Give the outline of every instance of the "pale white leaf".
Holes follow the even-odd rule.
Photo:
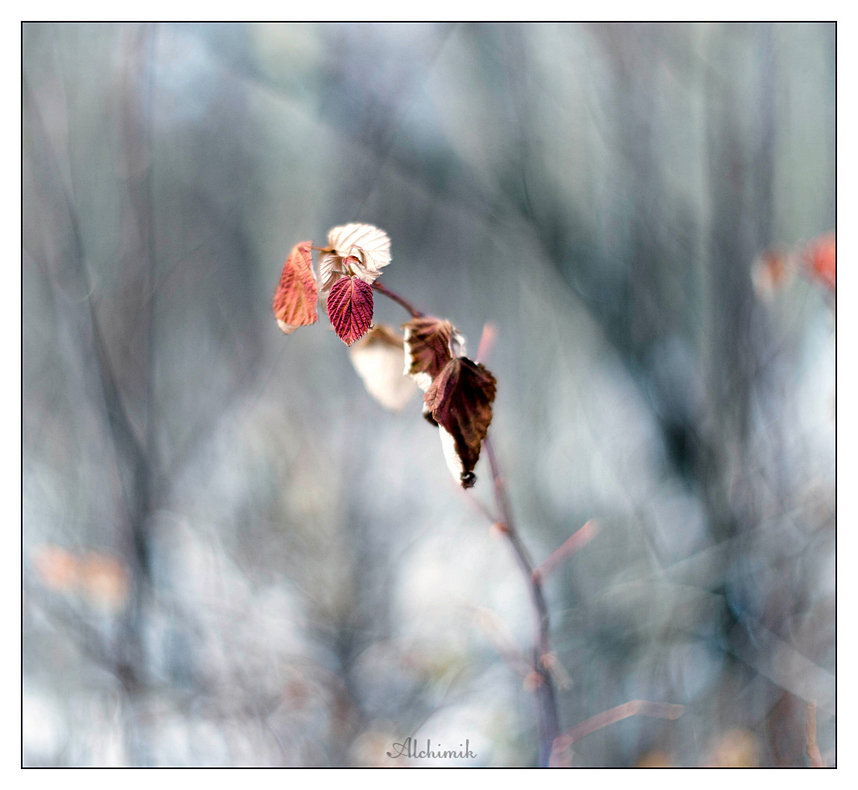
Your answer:
[[[320,264],[320,276],[323,290],[329,288],[338,274],[353,274],[370,284],[381,274],[381,269],[391,262],[390,239],[384,231],[372,225],[361,223],[351,223],[346,225],[332,228],[328,234],[328,245],[333,251],[325,256]]]
[[[332,285],[341,277],[348,274],[342,258],[333,253],[323,255],[319,262],[319,271],[320,289],[323,293],[329,291]]]
[[[401,363],[402,336],[386,325],[376,325],[366,335],[350,348],[350,359],[369,393],[386,408],[395,411],[401,410],[418,389],[413,381],[403,373]]]

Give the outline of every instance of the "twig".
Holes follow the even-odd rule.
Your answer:
[[[482,442],[490,464],[497,511],[500,521],[495,525],[510,543],[527,585],[536,623],[532,663],[532,673],[539,712],[540,767],[550,766],[552,750],[559,728],[555,689],[549,668],[553,658],[550,648],[550,633],[548,609],[544,598],[540,577],[534,573],[534,564],[514,526],[502,474],[489,437]],[[415,318],[424,315],[404,299],[376,281],[373,288],[399,304]],[[494,329],[486,325],[477,358],[484,358],[493,343]]]
[[[467,500],[469,504],[482,514],[491,524],[495,524],[498,520],[496,516],[490,511],[489,507],[471,493],[473,489],[463,489],[459,486],[458,489],[462,494],[463,498]]]
[[[544,659],[550,655],[550,628],[548,611],[539,577],[534,575],[533,563],[512,522],[511,512],[502,475],[490,438],[486,437],[483,444],[490,464],[498,512],[501,518],[502,532],[508,539],[527,584],[536,622],[533,656],[533,670],[538,681],[536,692],[540,724],[540,766],[547,767],[550,763],[552,748],[559,729],[556,699],[552,678]]]
[[[818,746],[817,733],[817,707],[815,703],[809,703],[807,707],[806,718],[806,753],[813,767],[826,767]]]
[[[476,362],[483,362],[490,354],[497,336],[497,330],[493,323],[488,322],[484,324],[475,359]]]
[[[534,576],[542,580],[562,562],[588,543],[598,533],[599,523],[593,520],[589,520],[559,547],[538,567],[534,571]]]
[[[651,702],[644,700],[634,700],[605,711],[590,718],[572,728],[557,738],[554,743],[554,751],[561,751],[568,748],[578,740],[602,728],[627,718],[638,715],[660,718],[673,719],[679,718],[684,713],[684,706],[672,704]]]
[[[504,622],[496,612],[483,608],[475,610],[474,617],[475,621],[483,630],[495,646],[500,656],[526,681],[532,674],[532,669],[530,665],[524,658],[516,647],[514,640]]]

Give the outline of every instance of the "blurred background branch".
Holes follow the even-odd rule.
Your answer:
[[[372,222],[389,232],[394,258],[383,283],[433,314],[452,318],[475,350],[485,321],[496,326],[491,368],[498,380],[494,441],[521,529],[535,558],[549,557],[579,525],[596,518],[602,531],[544,577],[553,653],[570,678],[556,702],[567,728],[636,699],[682,704],[682,723],[631,716],[594,731],[576,746],[574,765],[834,765],[834,313],[823,262],[792,278],[759,261],[800,260],[807,243],[834,229],[835,30],[833,24],[213,24],[29,24],[24,26],[24,338],[24,758],[30,765],[401,765],[386,752],[409,735],[456,748],[467,739],[479,765],[535,765],[532,694],[472,613],[492,611],[521,653],[530,644],[532,624],[514,561],[454,490],[417,398],[398,415],[388,415],[368,397],[326,322],[284,338],[270,314],[271,293],[291,245],[347,221]],[[491,473],[483,460],[474,497],[488,502]],[[402,310],[385,302],[375,319],[397,325]],[[808,704],[816,705],[816,751],[809,736]]]

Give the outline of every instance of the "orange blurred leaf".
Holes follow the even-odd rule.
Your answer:
[[[659,749],[655,749],[645,753],[638,758],[635,767],[644,768],[659,768],[674,767],[676,764],[672,756],[668,753]]]
[[[802,256],[808,268],[810,275],[833,292],[836,290],[836,234],[832,232],[818,237],[807,244],[804,249]]]
[[[598,730],[632,716],[644,716],[674,720],[680,717],[684,711],[684,706],[673,704],[653,702],[645,700],[633,700],[598,714],[577,725],[558,737],[555,741],[553,749],[562,749],[570,746],[582,738]]]
[[[84,556],[80,564],[80,583],[83,593],[94,603],[100,604],[112,609],[120,609],[124,604],[128,595],[129,583],[129,576],[124,564],[115,557],[101,553],[92,552]]]
[[[80,557],[60,547],[50,545],[37,548],[33,561],[35,572],[45,586],[58,592],[84,596],[89,602],[114,610],[122,608],[127,600],[130,583],[129,573],[124,563],[112,555],[96,551],[89,552]]]
[[[704,764],[708,767],[756,767],[759,762],[759,745],[756,737],[752,732],[742,729],[732,729],[717,736],[711,745]]]
[[[33,563],[36,574],[44,585],[57,591],[70,592],[77,587],[79,577],[78,560],[73,554],[57,546],[49,545],[37,548],[34,554]]]

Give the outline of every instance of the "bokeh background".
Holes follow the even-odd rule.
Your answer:
[[[806,765],[813,730],[823,762],[834,765],[834,296],[801,263],[802,245],[835,227],[835,30],[833,24],[158,24],[28,24],[23,26],[24,762],[28,765],[533,765],[537,755],[535,701],[509,654],[529,649],[533,629],[525,588],[509,549],[451,480],[417,396],[399,413],[389,414],[367,394],[326,318],[287,337],[275,326],[270,303],[285,255],[301,239],[323,243],[330,226],[360,220],[390,233],[393,259],[382,280],[426,311],[452,319],[474,350],[486,321],[498,331],[488,365],[499,381],[492,434],[522,536],[539,563],[590,518],[599,532],[546,579],[565,729],[632,699],[684,705],[677,721],[634,717],[597,730],[573,745],[572,765]],[[476,759],[389,760],[384,753],[408,735],[453,749],[467,739]],[[397,325],[407,317],[397,305],[377,297],[376,320]],[[483,459],[472,497],[491,503],[490,478]]]

